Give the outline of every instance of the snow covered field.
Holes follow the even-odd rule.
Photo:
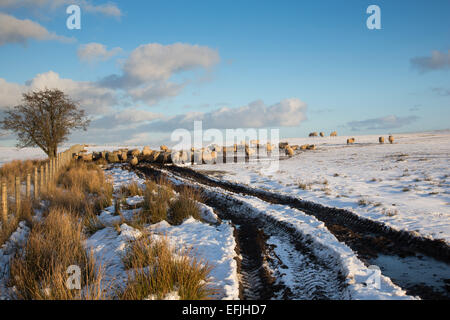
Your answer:
[[[357,136],[355,145],[346,145],[347,137],[303,138],[286,139],[291,145],[316,144],[317,150],[303,151],[291,158],[280,161],[278,171],[267,175],[259,162],[211,165],[196,165],[192,168],[219,179],[304,199],[328,206],[348,209],[361,216],[384,223],[396,229],[412,231],[431,238],[450,241],[450,189],[449,180],[450,131],[395,135],[395,144],[378,144],[378,136]],[[216,196],[232,199],[236,205],[229,208],[237,216],[247,219],[263,219],[269,226],[267,244],[270,248],[268,255],[281,260],[283,268],[271,261],[266,266],[278,280],[293,293],[305,299],[314,298],[317,290],[329,289],[325,296],[332,299],[410,299],[403,287],[393,283],[389,277],[405,283],[415,278],[412,287],[421,281],[436,288],[442,286],[442,279],[448,279],[448,266],[444,263],[413,256],[399,261],[398,257],[380,255],[371,263],[382,266],[381,288],[376,290],[365,285],[371,271],[346,244],[340,241],[325,227],[324,223],[301,211],[288,206],[272,204],[251,196],[230,193],[210,186],[207,191]],[[199,203],[204,222],[189,218],[178,226],[172,226],[165,221],[147,226],[142,230],[135,229],[128,223],[139,209],[122,210],[122,215],[115,214],[113,206],[106,208],[97,216],[103,227],[86,240],[86,250],[93,250],[98,261],[105,269],[105,282],[112,282],[120,287],[126,285],[127,275],[122,259],[130,242],[148,233],[155,237],[165,237],[175,246],[191,248],[197,257],[206,261],[213,266],[208,283],[218,291],[214,299],[239,299],[241,276],[237,260],[243,257],[235,251],[239,246],[232,223],[227,220],[220,221],[212,207]],[[308,257],[295,254],[296,248],[289,243],[289,236],[269,230],[277,224],[288,226],[294,230],[315,257],[321,261],[327,261],[327,269],[315,264]],[[143,186],[145,180],[115,164],[105,173],[112,178],[115,191],[133,181]],[[1,162],[45,157],[40,151],[30,148],[19,151],[5,148]],[[13,238],[0,249],[0,289],[5,286],[11,243],[18,242]],[[336,272],[344,275],[346,287],[340,288],[339,280],[332,286]],[[89,146],[88,151],[114,150],[119,147]],[[142,196],[126,198],[127,203],[132,206],[142,201]],[[173,175],[173,183],[195,183]],[[306,296],[303,291],[310,282],[312,287]],[[424,278],[423,269],[429,270]],[[171,171],[161,170],[170,176]],[[178,298],[175,293],[168,298]],[[27,233],[19,228],[18,232]]]
[[[393,228],[417,232],[425,236],[450,242],[450,132],[439,132],[395,135],[395,144],[378,144],[378,136],[355,136],[357,142],[353,145],[346,145],[347,137],[301,138],[285,139],[291,144],[317,144],[317,150],[304,151],[290,159],[279,162],[279,169],[275,174],[265,175],[259,163],[250,163],[210,165],[195,165],[196,170],[211,174],[221,179],[291,195],[329,206],[349,209],[362,216],[385,223]]]
[[[214,295],[214,299],[239,299],[239,283],[235,258],[236,254],[235,249],[236,244],[234,240],[232,227],[226,220],[219,224],[203,223],[190,217],[178,226],[172,226],[165,221],[152,225],[148,225],[145,229],[155,237],[166,237],[175,247],[183,246],[187,249],[192,249],[192,253],[199,259],[208,263],[213,267],[208,284],[218,292]],[[105,282],[110,284],[112,280],[116,286],[122,287],[126,284],[127,274],[122,259],[126,252],[127,246],[130,240],[137,239],[142,236],[142,232],[130,226],[123,222],[121,216],[114,214],[114,205],[105,209],[99,216],[99,220],[105,227],[94,234],[86,241],[88,250],[92,249],[98,261],[105,269]],[[134,173],[124,170],[119,167],[114,167],[105,174],[113,179],[114,188],[117,189],[134,181],[141,185],[145,182]],[[214,220],[210,208],[201,204],[202,214],[206,221]],[[137,209],[122,210],[122,214],[125,220],[131,220]],[[133,204],[139,202],[138,196],[127,198],[127,204]],[[118,232],[113,226],[120,224]]]

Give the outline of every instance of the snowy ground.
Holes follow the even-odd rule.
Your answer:
[[[395,144],[378,144],[378,136],[355,136],[357,142],[353,145],[346,145],[346,137],[304,138],[286,139],[291,144],[317,144],[317,150],[304,151],[292,158],[279,162],[279,170],[275,173],[266,176],[259,163],[224,164],[216,165],[197,165],[193,168],[199,171],[204,171],[222,179],[295,196],[329,206],[349,209],[362,216],[382,222],[397,229],[414,231],[426,236],[450,242],[450,132],[395,135]]]
[[[205,261],[213,267],[208,284],[217,291],[214,299],[239,299],[239,283],[237,269],[235,245],[232,225],[226,221],[218,222],[208,206],[202,205],[202,214],[207,220],[216,223],[212,224],[201,222],[191,218],[186,220],[180,226],[172,226],[164,221],[157,224],[147,226],[146,230],[156,237],[164,236],[175,246],[182,246],[188,249],[192,249],[192,253],[199,259]],[[127,276],[122,260],[130,241],[142,237],[142,232],[126,224],[119,215],[114,215],[114,205],[105,209],[99,216],[99,220],[105,227],[94,234],[88,239],[86,245],[88,250],[92,249],[98,261],[105,270],[105,285],[112,282],[121,288],[125,285]],[[144,181],[131,172],[122,170],[119,166],[105,172],[113,179],[114,186],[116,190],[122,185],[135,181],[142,185]],[[122,214],[125,219],[130,221],[137,209],[132,210],[123,210]],[[129,204],[134,204],[139,201],[139,196],[126,198]]]

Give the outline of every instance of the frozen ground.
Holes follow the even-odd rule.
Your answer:
[[[192,253],[199,259],[207,263],[213,267],[208,284],[217,291],[214,299],[239,299],[239,283],[237,269],[235,245],[232,226],[227,221],[223,221],[219,224],[211,210],[207,205],[201,205],[202,215],[208,219],[206,220],[216,224],[205,223],[192,219],[188,219],[178,226],[172,226],[164,221],[154,225],[150,225],[145,228],[154,237],[164,236],[175,246],[182,246],[187,249],[192,249]],[[112,282],[121,288],[125,285],[127,276],[122,260],[128,246],[129,242],[142,236],[142,232],[126,224],[126,220],[131,220],[137,209],[131,210],[122,210],[123,221],[121,216],[114,214],[114,205],[105,209],[99,216],[99,220],[105,227],[94,234],[88,239],[86,244],[88,251],[92,249],[99,262],[105,269],[105,285]],[[111,177],[116,191],[122,185],[126,185],[133,181],[143,184],[143,180],[138,178],[133,172],[123,170],[119,167],[114,167],[106,172],[107,176]],[[140,200],[137,196],[127,198],[127,203],[134,204]]]
[[[279,162],[279,169],[274,173],[266,174],[260,163],[251,163],[208,165],[196,165],[194,168],[222,179],[295,196],[329,206],[349,209],[362,216],[385,223],[393,228],[417,232],[422,235],[450,242],[450,131],[445,132],[425,133],[395,135],[395,144],[378,144],[378,136],[355,136],[357,142],[353,145],[347,145],[345,140],[349,137],[301,138],[286,139],[291,144],[317,144],[317,150],[304,151],[292,158]]]

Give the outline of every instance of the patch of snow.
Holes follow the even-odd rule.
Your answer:
[[[188,218],[180,226],[171,226],[165,221],[149,226],[148,229],[154,233],[168,238],[174,245],[187,247],[192,249],[195,256],[202,259],[212,265],[211,278],[208,282],[213,288],[218,289],[217,294],[212,298],[217,299],[239,299],[239,284],[235,249],[236,243],[233,234],[233,228],[229,222],[224,221],[218,226],[206,224],[192,218]]]
[[[26,243],[30,230],[26,225],[24,221],[21,221],[19,224],[17,229],[4,244],[0,247],[0,300],[9,299],[10,297],[9,291],[12,289],[8,288],[6,284],[9,277],[10,265],[10,259],[14,256],[18,249],[22,248]]]

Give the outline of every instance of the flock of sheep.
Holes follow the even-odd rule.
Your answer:
[[[239,144],[235,144],[232,146],[225,146],[211,145],[205,148],[176,151],[172,151],[165,145],[160,146],[160,150],[153,150],[146,145],[142,150],[122,148],[111,152],[106,151],[89,153],[84,149],[76,155],[75,158],[83,161],[95,161],[100,160],[112,163],[128,162],[132,165],[137,165],[139,161],[164,164],[170,163],[181,164],[211,164],[243,161],[249,161],[249,158],[270,157],[277,146],[269,142],[261,144],[258,140],[250,140],[249,143],[243,141]],[[316,150],[316,144],[291,145],[287,142],[279,142],[278,147],[279,155],[293,157],[297,151]],[[355,138],[348,138],[346,144],[351,144],[355,143]],[[313,132],[308,135],[314,137],[319,136],[318,132]],[[391,134],[388,139],[391,144],[394,142],[394,138]],[[380,144],[384,143],[384,137],[380,136],[379,139]],[[337,136],[337,132],[333,131],[330,136]],[[320,131],[320,136],[324,138],[324,133]]]
[[[324,137],[325,136],[324,132],[316,133],[318,132],[311,132],[310,134],[309,132],[309,137],[318,137],[320,134],[320,137]],[[348,138],[347,140],[347,144],[354,144],[355,142],[355,138]],[[391,135],[389,135],[388,140],[392,145],[394,142],[394,137]],[[380,136],[379,139],[379,143],[382,144],[386,141],[385,140],[384,137]],[[338,132],[334,131],[330,133],[331,138],[332,137],[336,137]]]

